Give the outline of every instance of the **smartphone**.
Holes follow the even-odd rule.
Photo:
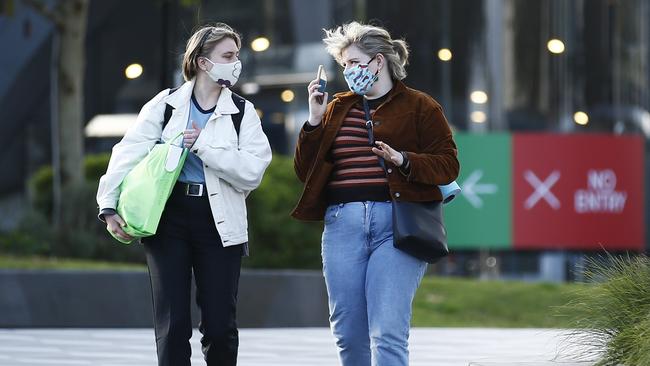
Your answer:
[[[327,82],[327,78],[323,65],[319,65],[317,74],[317,78],[319,82],[319,86],[318,91],[322,93],[326,92],[325,91],[326,86]],[[316,99],[319,104],[323,104],[324,100],[323,99],[324,96],[317,96]]]

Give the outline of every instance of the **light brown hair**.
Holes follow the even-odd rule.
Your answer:
[[[238,48],[241,48],[241,36],[232,28],[224,23],[217,23],[213,26],[203,26],[192,35],[187,42],[186,49],[183,58],[182,67],[183,77],[187,82],[196,76],[198,68],[197,61],[199,57],[208,57],[214,48],[216,44],[225,38],[230,38],[234,40]]]
[[[405,67],[408,63],[409,52],[407,43],[403,40],[399,39],[392,39],[388,31],[381,27],[354,22],[350,22],[334,29],[324,30],[326,36],[323,40],[326,46],[326,50],[339,64],[343,64],[342,55],[342,51],[352,45],[358,47],[363,53],[373,57],[380,52],[385,58],[390,72],[393,79],[400,80],[404,79],[407,75]]]

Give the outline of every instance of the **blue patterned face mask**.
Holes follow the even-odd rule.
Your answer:
[[[379,70],[373,74],[369,69],[369,65],[375,57],[374,55],[366,64],[359,64],[353,67],[344,70],[343,75],[351,91],[359,95],[366,95],[378,79]]]

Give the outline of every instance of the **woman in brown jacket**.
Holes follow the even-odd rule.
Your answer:
[[[393,247],[391,199],[422,202],[443,199],[438,185],[448,184],[455,180],[459,172],[456,147],[448,124],[438,103],[427,94],[407,87],[403,82],[408,56],[407,44],[402,40],[393,40],[387,31],[378,27],[353,22],[326,32],[325,43],[328,51],[344,69],[343,74],[351,91],[337,94],[327,105],[318,102],[319,96],[327,101],[327,93],[318,92],[318,79],[308,85],[310,117],[301,130],[295,154],[295,172],[304,185],[304,192],[292,216],[304,220],[325,220],[322,242],[323,269],[329,297],[330,324],[338,346],[341,363],[346,366],[391,366],[408,365],[408,340],[412,300],[426,268],[426,263]]]

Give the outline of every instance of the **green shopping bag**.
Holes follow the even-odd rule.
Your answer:
[[[133,168],[126,176],[120,186],[121,191],[116,211],[122,217],[126,224],[122,229],[129,235],[135,238],[147,237],[155,234],[166,203],[181,172],[188,150],[172,144],[183,134],[181,133],[165,144],[156,144],[146,157]],[[119,238],[109,230],[110,234],[117,240],[126,244],[131,243]]]

